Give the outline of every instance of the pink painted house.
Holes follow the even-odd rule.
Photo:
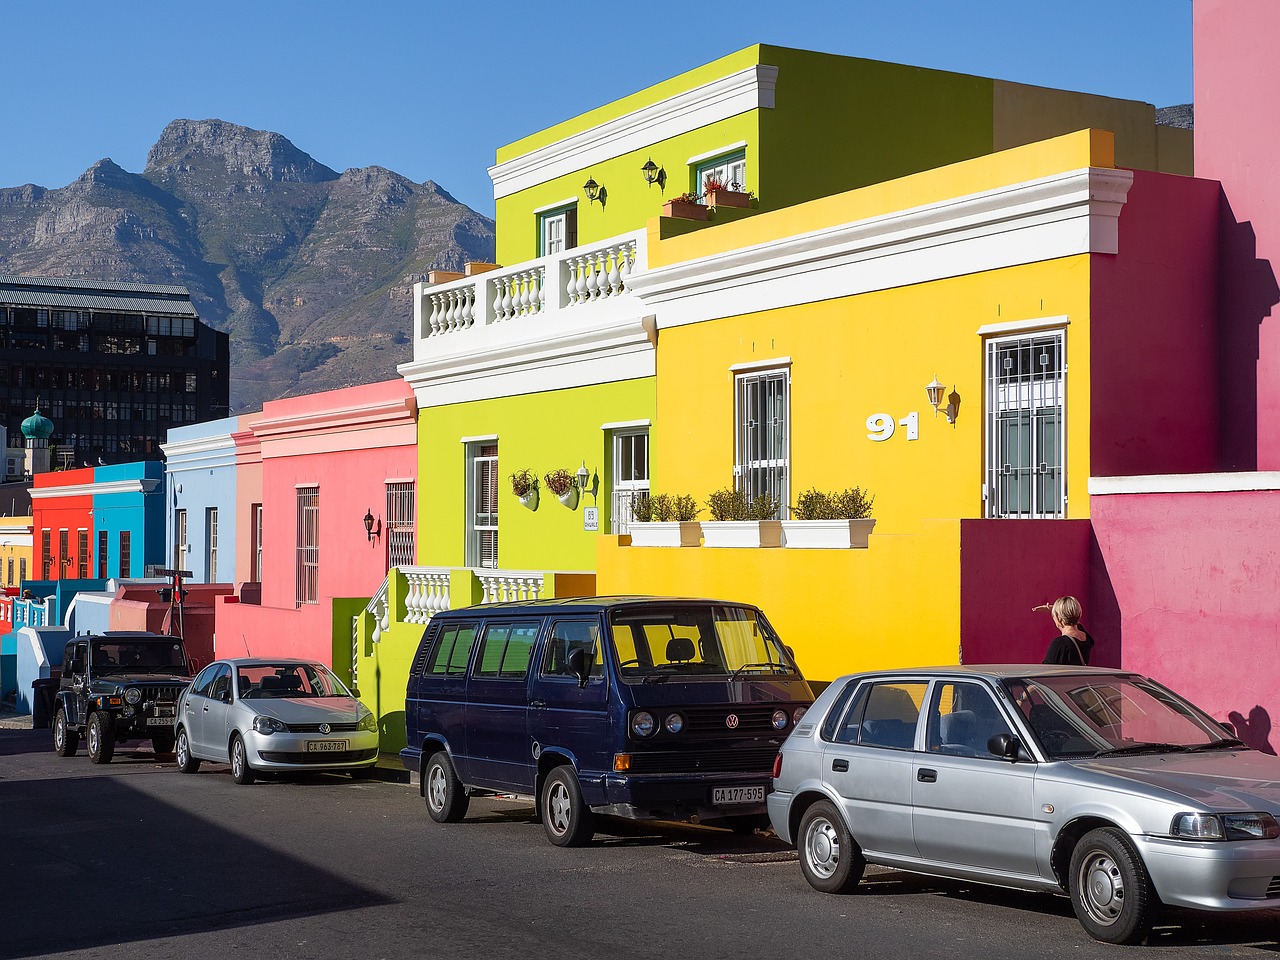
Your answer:
[[[1280,289],[1276,272],[1280,259],[1280,66],[1272,49],[1280,31],[1280,5],[1271,0],[1195,0],[1195,164],[1197,177],[1219,182],[1216,248],[1216,286],[1213,315],[1206,320],[1212,341],[1193,345],[1217,359],[1217,391],[1208,392],[1162,375],[1159,357],[1143,365],[1143,374],[1152,378],[1151,406],[1166,412],[1168,420],[1150,439],[1172,450],[1185,447],[1184,416],[1199,424],[1206,410],[1216,417],[1217,455],[1209,467],[1173,467],[1144,476],[1120,476],[1124,471],[1095,470],[1090,486],[1094,546],[1090,597],[1106,616],[1122,665],[1154,676],[1232,724],[1248,744],[1274,754],[1280,741],[1270,730],[1280,711],[1280,410]]]
[[[237,593],[218,603],[215,646],[217,656],[273,655],[312,658],[332,665],[340,675],[349,674],[351,657],[351,617],[381,585],[390,566],[413,563],[416,486],[416,402],[405,380],[396,380],[266,403],[260,417],[245,419],[235,437],[238,470],[237,551],[236,565]]]

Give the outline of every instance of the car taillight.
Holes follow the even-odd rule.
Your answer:
[[[780,777],[782,769],[783,757],[780,751],[775,757],[772,774],[773,778],[776,779]]]

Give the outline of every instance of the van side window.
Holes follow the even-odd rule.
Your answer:
[[[542,663],[541,672],[542,676],[569,676],[567,666],[569,655],[576,649],[582,649],[587,655],[590,666],[589,677],[598,677],[603,675],[602,653],[600,643],[600,625],[598,621],[557,621],[552,626]]]
[[[477,630],[472,622],[446,625],[432,649],[426,668],[425,673],[431,675],[460,675],[465,674]]]
[[[486,626],[473,676],[505,679],[520,679],[526,676],[533,648],[539,629],[539,623],[493,623]]]

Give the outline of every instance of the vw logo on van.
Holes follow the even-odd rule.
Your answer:
[[[735,714],[729,714],[726,718],[726,726],[731,729],[736,729],[739,724],[739,717]]]
[[[330,724],[326,723],[322,723],[319,727],[319,732],[325,735],[327,735],[331,732],[331,728]]]

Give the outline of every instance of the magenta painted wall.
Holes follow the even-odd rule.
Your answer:
[[[385,484],[391,480],[413,480],[417,474],[415,407],[412,392],[405,381],[397,380],[266,403],[261,417],[252,428],[261,445],[261,483],[263,510],[263,570],[261,604],[219,602],[215,648],[219,656],[244,656],[246,643],[254,655],[297,655],[332,663],[333,637],[331,602],[334,597],[369,597],[380,587],[387,570],[386,539],[368,540],[362,521],[367,509],[385,523]],[[316,486],[319,491],[319,602],[295,605],[297,487]]]
[[[1275,52],[1280,30],[1280,4],[1272,0],[1194,0],[1194,42],[1195,164],[1197,176],[1221,181],[1223,404],[1224,466],[1231,470],[1280,470],[1280,321],[1275,306],[1280,299],[1276,276],[1280,263],[1280,61]]]
[[[1091,510],[1099,550],[1122,617],[1121,666],[1152,676],[1220,718],[1235,720],[1246,743],[1273,753],[1280,740],[1270,736],[1271,720],[1280,720],[1280,622],[1277,617],[1280,584],[1280,491],[1252,492],[1103,495],[1092,497]]]
[[[1090,294],[1091,474],[1110,476],[1218,471],[1219,467],[1219,434],[1216,301],[1219,185],[1209,181],[1137,171],[1119,221],[1119,255],[1093,255]]]
[[[1116,663],[1111,627],[1100,618],[1109,605],[1091,603],[1089,574],[1091,545],[1090,523],[1086,520],[962,520],[960,549],[961,591],[960,601],[961,663],[1041,663],[1050,641],[1057,635],[1048,613],[1032,611],[1032,607],[1064,595],[1076,596],[1085,608],[1084,624],[1098,643],[1091,661],[1101,666]]]

